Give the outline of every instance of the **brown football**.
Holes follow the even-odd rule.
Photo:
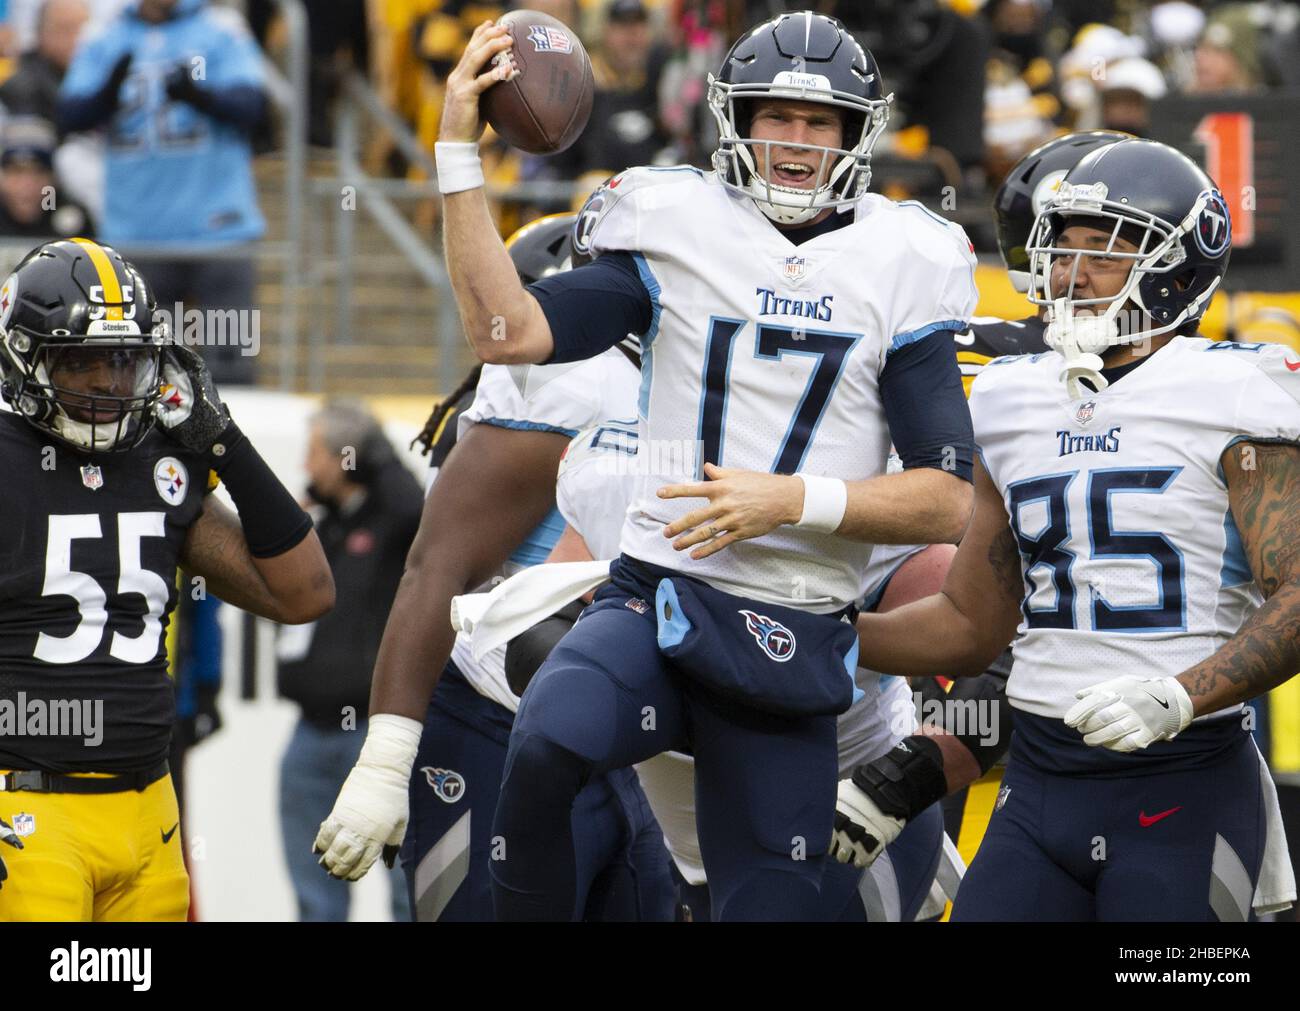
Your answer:
[[[484,118],[508,144],[533,154],[555,154],[571,146],[585,127],[592,108],[594,81],[590,59],[576,33],[554,17],[540,12],[524,9],[505,14],[497,23],[509,26],[513,42],[510,52],[520,72],[513,80],[497,83],[482,94],[480,109]]]

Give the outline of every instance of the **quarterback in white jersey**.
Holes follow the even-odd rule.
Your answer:
[[[492,234],[476,147],[479,95],[512,69],[508,56],[483,69],[513,44],[503,27],[481,25],[448,81],[437,154],[444,201],[447,262],[467,335],[479,358],[495,363],[564,362],[593,356],[633,331],[650,350],[642,375],[640,434],[650,460],[669,463],[641,486],[610,583],[532,681],[516,719],[495,829],[513,855],[493,868],[496,909],[504,919],[567,918],[573,909],[570,814],[575,788],[591,775],[689,745],[696,756],[701,843],[719,919],[815,916],[821,868],[829,844],[835,784],[835,717],[852,702],[852,636],[843,621],[861,593],[872,544],[954,541],[969,517],[969,421],[951,342],[974,308],[973,252],[961,229],[915,206],[900,206],[866,193],[871,152],[890,108],[874,60],[836,20],[807,12],[778,16],[738,40],[710,85],[710,103],[722,130],[713,172],[633,170],[612,180],[585,211],[593,263],[522,288]],[[884,475],[890,434],[906,469]],[[733,500],[757,495],[775,511],[732,509]]]
[[[861,617],[863,660],[884,671],[975,673],[1014,636],[1008,698],[1016,709],[1016,733],[998,807],[954,908],[954,919],[1242,920],[1287,906],[1296,896],[1273,787],[1240,706],[1291,677],[1300,663],[1300,455],[1300,365],[1283,345],[1214,343],[1191,335],[1225,272],[1232,238],[1227,206],[1211,180],[1184,155],[1154,142],[1124,139],[1090,154],[1069,172],[1040,215],[1029,244],[1034,298],[1049,305],[1046,353],[991,362],[973,385],[971,404],[981,461],[976,470],[976,511],[941,594],[885,615]]]

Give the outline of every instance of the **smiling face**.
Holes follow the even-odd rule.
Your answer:
[[[765,99],[754,101],[749,138],[777,143],[754,145],[753,150],[758,175],[773,184],[800,190],[810,190],[825,185],[836,160],[817,151],[786,145],[812,145],[839,149],[843,147],[843,119],[835,107],[807,101]]]

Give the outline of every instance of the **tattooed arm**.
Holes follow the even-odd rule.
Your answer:
[[[1220,462],[1228,485],[1230,507],[1255,580],[1267,602],[1242,625],[1240,631],[1211,656],[1177,677],[1191,698],[1197,716],[1253,699],[1291,678],[1300,668],[1300,445],[1241,443],[1224,452]]]
[[[305,623],[316,619],[329,610],[334,604],[334,581],[315,530],[293,547],[280,555],[257,559],[249,551],[238,516],[211,494],[205,498],[202,513],[189,529],[181,556],[181,566],[189,574],[204,577],[207,591],[219,599],[255,614],[286,624]]]
[[[1021,616],[1024,587],[1020,556],[1000,493],[978,459],[975,463],[975,511],[939,593],[885,613],[865,614],[858,618],[861,666],[891,674],[964,676],[982,674],[1013,638]]]

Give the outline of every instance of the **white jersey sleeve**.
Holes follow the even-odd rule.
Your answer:
[[[561,460],[557,481],[556,498],[557,507],[567,524],[582,537],[593,557],[597,559],[616,558],[619,553],[619,542],[628,506],[635,490],[634,471],[638,441],[637,422],[634,416],[621,420],[611,420],[585,430],[573,438]]]
[[[630,390],[635,388],[635,377],[622,353],[612,349],[584,363],[569,363],[546,366],[511,366],[485,365],[472,403],[458,420],[458,437],[474,424],[483,423],[514,429],[555,432],[571,437],[592,424],[607,408],[611,389]]]
[[[973,271],[977,263],[972,244],[960,226],[935,215],[918,202],[904,201],[898,205],[900,225],[896,233],[900,240],[902,260],[911,276],[894,290],[888,325],[891,341],[885,349],[885,355],[940,330],[966,331],[978,300]]]
[[[1241,385],[1235,413],[1233,441],[1291,442],[1300,443],[1300,357],[1284,345],[1260,344],[1256,352],[1236,356],[1249,362],[1256,367]],[[1248,348],[1256,345],[1240,345]]]

